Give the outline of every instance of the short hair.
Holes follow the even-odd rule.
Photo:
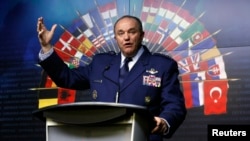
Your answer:
[[[123,19],[125,18],[129,18],[133,19],[138,23],[140,32],[142,33],[143,32],[143,28],[141,20],[137,17],[129,15],[125,15],[121,17],[115,22],[114,26],[114,30],[113,28],[115,34],[115,28],[118,22]]]

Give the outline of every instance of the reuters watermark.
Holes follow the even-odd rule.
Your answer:
[[[217,139],[237,139],[237,141],[250,141],[250,125],[208,125],[207,129],[208,135],[208,141],[213,141]]]

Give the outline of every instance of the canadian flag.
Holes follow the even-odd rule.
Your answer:
[[[226,113],[227,105],[227,97],[228,85],[228,81],[226,80],[216,80],[212,81],[204,81],[204,114],[206,115],[217,114],[221,114]]]

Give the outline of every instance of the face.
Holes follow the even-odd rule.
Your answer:
[[[141,32],[139,26],[138,22],[135,19],[131,18],[124,18],[119,21],[118,22],[115,27],[115,38],[120,49],[123,54],[127,57],[133,57],[137,52],[141,46],[141,43],[143,39],[144,33],[145,32]]]

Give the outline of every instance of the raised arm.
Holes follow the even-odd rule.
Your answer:
[[[52,47],[50,43],[51,39],[53,38],[54,32],[57,26],[55,23],[51,28],[51,30],[47,30],[46,26],[44,24],[43,17],[39,17],[37,22],[37,26],[38,38],[41,45],[41,48],[43,52],[44,53],[48,52]]]

